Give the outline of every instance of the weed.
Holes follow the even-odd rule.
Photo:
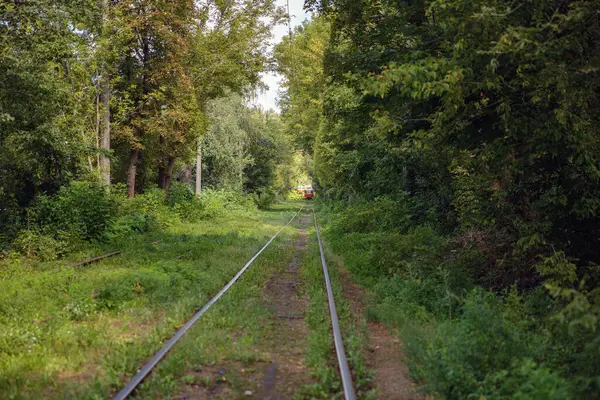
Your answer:
[[[158,215],[156,227],[143,233],[118,234],[112,242],[95,241],[82,245],[69,256],[73,259],[80,259],[114,250],[121,250],[122,255],[83,267],[65,267],[68,260],[43,262],[16,257],[0,261],[0,393],[2,398],[105,398],[122,384],[123,376],[129,376],[140,367],[140,363],[160,347],[161,343],[227,282],[239,269],[292,215],[292,209],[274,206],[278,213],[259,213],[253,207],[193,223],[183,222],[179,216],[160,215],[174,210],[163,207],[162,199],[154,192],[135,200],[136,211],[141,215]],[[230,329],[248,332],[247,337],[239,341],[231,354],[232,359],[252,363],[256,359],[251,349],[261,331],[264,308],[247,296],[259,294],[261,281],[277,261],[289,256],[286,249],[266,251],[260,259],[262,265],[251,269],[238,288],[233,290],[217,304],[214,318],[208,317],[198,336],[189,335],[190,340],[198,340],[193,347],[182,345],[182,349],[198,349],[189,359],[190,365],[197,366],[219,361],[218,348],[232,341],[224,338],[223,332]],[[165,364],[164,370],[182,373],[156,374],[157,381],[147,385],[172,392],[179,384],[179,377],[185,375],[187,360],[182,357],[185,352]],[[123,207],[134,208],[133,202]],[[251,289],[244,286],[247,278]],[[208,348],[214,342],[217,348]],[[227,315],[223,321],[219,315]]]

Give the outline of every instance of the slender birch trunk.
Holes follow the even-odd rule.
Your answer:
[[[196,185],[195,192],[196,196],[200,196],[201,195],[202,187],[202,149],[201,140],[199,137],[198,144],[197,152],[196,169]]]
[[[107,154],[110,150],[111,142],[111,130],[110,121],[111,117],[110,110],[110,75],[107,61],[103,60],[102,75],[100,85],[101,92],[100,96],[101,98],[102,126],[100,138],[100,148],[102,152],[99,159],[99,167],[101,179],[104,184],[108,186],[111,184],[111,170],[110,160]],[[108,0],[102,0],[102,40],[108,40],[108,11],[109,9]],[[106,59],[107,55],[103,53],[103,57]]]

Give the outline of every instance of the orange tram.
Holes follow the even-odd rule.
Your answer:
[[[296,192],[303,195],[304,199],[308,200],[312,200],[314,197],[314,191],[310,185],[306,185],[308,186],[299,186],[296,190]]]

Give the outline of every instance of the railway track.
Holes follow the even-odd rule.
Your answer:
[[[303,205],[294,215],[257,253],[253,256],[231,280],[188,321],[169,339],[159,351],[155,353],[152,357],[113,398],[113,400],[124,400],[130,397],[136,389],[176,344],[201,317],[207,311],[232,287],[252,264],[269,246],[294,220],[305,207]],[[316,216],[313,209],[313,219],[318,241],[327,293],[335,347],[344,394],[345,400],[355,400],[356,396],[348,363],[345,353],[333,292],[325,257],[321,238],[317,223]]]
[[[346,400],[355,400],[356,396],[350,370],[344,348],[335,302],[334,296],[327,266],[321,238],[316,218],[316,215],[313,209],[313,214],[314,224],[317,236],[324,275],[326,284],[326,288],[334,337],[334,341],[343,388],[344,394]]]

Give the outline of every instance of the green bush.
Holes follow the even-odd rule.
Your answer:
[[[359,232],[347,233],[340,232],[340,224],[332,224],[330,229],[327,229],[327,235],[335,250],[340,253],[346,255],[346,267],[365,284],[372,285],[378,282],[380,278],[388,278],[394,276],[399,276],[403,278],[422,279],[439,274],[440,268],[445,260],[443,251],[447,243],[447,239],[439,235],[431,228],[426,226],[414,228],[406,233],[391,231],[363,233]],[[462,285],[469,280],[465,276],[453,277],[453,281],[459,281]]]
[[[132,214],[127,214],[116,218],[110,228],[107,236],[111,239],[121,236],[125,236],[134,233],[143,233],[148,231],[155,225],[155,219],[151,215],[143,213],[134,213]]]
[[[73,181],[69,186],[62,187],[56,195],[52,196],[43,195],[38,197],[35,204],[29,213],[29,221],[30,227],[57,238],[66,235],[81,238],[87,240],[99,238],[103,236],[115,217],[117,210],[117,204],[115,200],[105,188],[94,183]]]
[[[15,198],[14,194],[10,192],[0,185],[0,251],[10,248],[10,244],[18,233],[23,227],[25,214]]]
[[[177,181],[173,181],[169,187],[166,197],[167,205],[174,206],[178,204],[182,204],[193,201],[195,196],[192,187],[188,184],[182,183]]]
[[[172,226],[180,221],[179,214],[173,211],[173,208],[167,204],[167,196],[164,191],[158,188],[152,188],[141,194],[136,195],[133,199],[129,199],[124,202],[123,211],[124,215],[139,215],[138,220],[143,219],[149,221],[151,226],[153,222],[159,227],[163,228]]]
[[[390,304],[403,304],[403,315],[418,316],[426,318],[431,315],[447,315],[454,305],[451,298],[446,296],[445,287],[441,277],[434,277],[425,280],[407,279],[396,276],[389,279],[381,279],[374,289],[379,301],[383,303],[387,302]]]
[[[59,240],[51,235],[39,233],[38,231],[32,230],[22,230],[13,243],[14,249],[23,255],[29,258],[38,259],[42,261],[49,261],[54,260],[66,252],[67,244],[63,240]]]
[[[217,218],[227,214],[235,214],[242,215],[252,213],[256,211],[256,207],[251,197],[236,192],[220,190],[205,189],[199,197],[195,197],[188,201],[174,205],[181,218],[190,221],[196,221],[211,218]]]
[[[289,191],[286,195],[285,193],[284,198],[287,200],[301,200],[304,198],[303,194],[299,193],[294,190],[291,190],[293,191]]]
[[[257,193],[253,194],[253,200],[256,206],[260,209],[268,209],[276,202],[277,198],[274,192],[270,190],[265,188],[260,188]]]
[[[503,298],[479,288],[472,290],[457,315],[452,318],[434,318],[415,320],[420,302],[424,308],[432,307],[418,300],[422,296],[428,299],[440,298],[439,294],[420,291],[410,293],[411,284],[395,285],[405,289],[394,297],[402,305],[404,317],[403,323],[409,325],[405,339],[410,358],[411,370],[418,379],[426,382],[428,390],[438,393],[446,398],[543,399],[569,399],[578,391],[573,384],[562,376],[561,371],[547,356],[551,352],[549,331],[537,327],[527,312],[528,308],[523,299],[513,291]]]
[[[482,384],[470,397],[475,398],[515,399],[519,400],[534,399],[544,400],[549,399],[553,400],[570,399],[574,398],[573,393],[576,392],[570,383],[556,372],[547,367],[542,364],[541,365],[529,358],[524,358],[507,370],[503,370],[487,376]]]
[[[360,232],[364,233],[385,231],[406,232],[412,226],[411,217],[411,201],[408,195],[399,197],[401,199],[393,199],[389,197],[380,197],[372,201],[347,204],[345,208],[339,211],[332,225],[332,229],[337,232],[342,233]]]
[[[399,330],[404,340],[411,374],[417,382],[423,382],[425,390],[450,399],[543,399],[598,398],[600,369],[600,341],[597,333],[598,300],[594,285],[584,285],[578,290],[554,287],[550,294],[543,286],[517,294],[517,284],[512,289],[493,292],[476,286],[482,271],[490,268],[488,250],[461,236],[441,236],[438,230],[428,225],[405,226],[406,218],[395,225],[388,218],[395,219],[388,199],[378,199],[373,211],[364,203],[327,203],[321,206],[320,220],[328,242],[336,253],[343,255],[345,265],[359,282],[373,290],[373,303],[368,310],[369,316]]]

